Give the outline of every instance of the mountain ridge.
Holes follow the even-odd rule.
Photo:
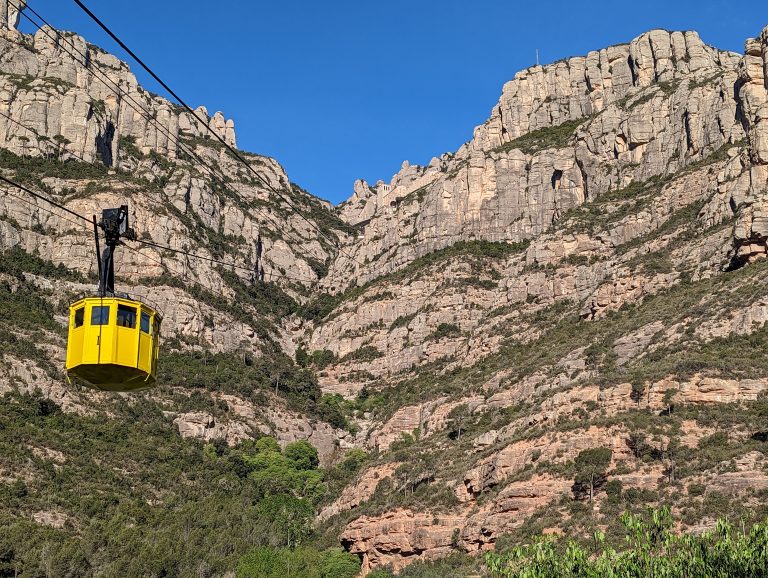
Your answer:
[[[250,154],[247,159],[290,203],[253,178],[187,114],[140,89],[126,66],[69,33],[57,44],[42,30],[30,38],[8,28],[0,40],[0,101],[2,148],[0,171],[87,215],[127,199],[144,238],[231,265],[254,264],[257,238],[263,239],[266,284],[253,283],[252,274],[149,247],[121,251],[117,277],[134,292],[151,295],[166,313],[161,388],[133,400],[74,390],[60,380],[67,298],[88,288],[94,269],[90,236],[35,202],[0,196],[3,308],[13,312],[0,329],[18,337],[3,344],[0,392],[15,395],[41,393],[74,420],[104,417],[107,424],[142,410],[170,445],[182,437],[220,469],[220,460],[249,460],[249,440],[271,436],[283,447],[304,440],[316,446],[328,489],[316,503],[318,533],[360,558],[363,574],[387,567],[407,573],[407,566],[461,552],[474,556],[500,544],[519,543],[545,531],[587,535],[598,526],[614,533],[619,510],[669,503],[688,529],[707,525],[712,516],[737,511],[750,520],[764,516],[768,471],[762,421],[768,384],[766,255],[768,190],[768,28],[746,43],[743,57],[705,46],[694,32],[649,31],[630,42],[518,73],[504,88],[498,104],[468,143],[422,167],[405,163],[389,184],[356,182],[352,198],[333,210],[292,183],[276,160]],[[68,459],[66,443],[53,450],[29,449],[0,464],[0,476],[33,489]],[[34,490],[7,519],[39,528],[87,523],[78,508],[38,509]],[[611,494],[601,485],[587,498],[576,482],[581,452],[598,447],[610,449]],[[234,146],[234,124],[214,114],[212,128]],[[206,554],[217,576],[234,570],[232,559]],[[127,95],[155,111],[158,121],[140,120]],[[98,81],[93,68],[118,81],[119,93]],[[82,62],[67,53],[67,41],[93,57]],[[4,398],[5,409],[32,407],[27,399]]]

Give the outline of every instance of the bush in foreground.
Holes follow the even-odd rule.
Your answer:
[[[554,540],[542,540],[529,545],[516,547],[506,554],[486,553],[486,562],[493,575],[502,578],[646,578],[650,577],[681,578],[756,578],[768,576],[768,522],[756,524],[749,531],[737,529],[729,522],[720,519],[714,530],[698,535],[674,534],[672,530],[674,523],[667,507],[650,512],[647,522],[638,516],[626,513],[621,517],[627,532],[627,549],[618,550],[606,545],[604,535],[598,531],[595,535],[594,548],[586,548],[572,541],[562,545]]]

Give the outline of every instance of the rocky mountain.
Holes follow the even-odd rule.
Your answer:
[[[274,159],[247,154],[249,163],[258,169],[261,181],[229,155],[196,118],[208,119],[209,127],[233,146],[236,141],[233,122],[216,113],[211,118],[202,106],[194,116],[141,88],[126,64],[75,35],[45,28],[30,38],[8,28],[0,40],[2,57],[0,127],[9,175],[51,195],[71,209],[85,215],[97,214],[102,207],[128,203],[139,239],[240,266],[226,271],[213,263],[146,245],[130,245],[118,253],[117,276],[138,295],[150,295],[163,311],[166,334],[196,349],[217,352],[239,351],[258,356],[275,347],[292,355],[290,340],[275,313],[281,310],[280,300],[304,295],[322,272],[347,225],[329,213],[327,206],[289,181],[282,167]],[[95,273],[92,231],[68,220],[41,201],[3,195],[0,231],[3,247],[17,247],[44,260],[64,264],[84,280]],[[250,290],[261,238],[264,277],[278,285],[266,311],[258,301],[264,296]],[[81,282],[56,287],[58,293],[74,294],[91,288]],[[211,295],[216,295],[223,305],[212,306]],[[241,266],[247,263],[255,266],[251,272]],[[45,285],[46,280],[36,279],[29,282]]]
[[[30,37],[13,29],[18,16],[0,6],[0,162],[3,172],[84,215],[127,201],[141,239],[231,264],[230,268],[147,245],[131,244],[121,250],[117,276],[132,292],[149,296],[165,313],[161,388],[124,399],[71,389],[62,381],[66,303],[94,283],[92,232],[17,190],[0,196],[3,308],[2,393],[39,392],[68,415],[116,421],[146,403],[168,441],[179,435],[223,452],[268,434],[285,445],[305,439],[318,448],[327,490],[317,502],[316,532],[359,557],[364,572],[396,570],[460,555],[466,567],[476,569],[477,554],[551,532],[587,537],[596,527],[615,537],[619,512],[669,503],[684,529],[702,529],[724,514],[753,520],[768,515],[767,399],[768,29],[746,42],[743,56],[707,46],[695,32],[650,31],[627,43],[520,72],[506,85],[489,118],[458,151],[437,156],[425,167],[405,163],[389,183],[357,181],[351,199],[333,208],[293,184],[275,159],[242,152],[261,178],[246,170],[207,129],[236,147],[234,123],[199,107],[196,116],[140,87],[127,65],[76,35],[45,28]],[[0,480],[30,486],[67,461],[67,445],[41,442],[0,463]],[[31,494],[8,518],[79,531],[86,524],[83,512],[43,506]],[[601,450],[608,458],[586,491],[583,470],[592,450]],[[258,238],[263,242],[264,283],[255,276]],[[210,576],[234,570],[229,562],[207,563]],[[139,475],[127,472],[122,483],[133,484]]]

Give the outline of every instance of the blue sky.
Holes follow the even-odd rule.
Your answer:
[[[537,47],[542,64],[628,40],[649,29],[697,30],[706,43],[742,53],[744,40],[768,25],[768,5],[763,1],[742,0],[736,8],[728,1],[567,2],[558,0],[546,2],[427,0],[326,0],[284,0],[277,2],[222,0],[85,0],[87,5],[193,106],[205,104],[211,113],[219,109],[236,121],[239,148],[273,156],[285,166],[291,179],[317,195],[337,203],[350,196],[355,178],[389,180],[405,159],[422,165],[441,153],[456,150],[488,116],[500,93],[503,83],[534,62]],[[30,0],[30,4],[56,27],[75,31],[120,57],[120,50],[69,0]],[[150,90],[159,91],[132,63],[133,70]]]

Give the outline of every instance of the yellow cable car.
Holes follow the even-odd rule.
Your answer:
[[[70,306],[66,365],[67,375],[70,381],[99,390],[117,392],[132,391],[152,387],[156,382],[161,316],[156,308],[114,291],[114,268],[113,259],[115,247],[120,243],[120,237],[132,238],[133,232],[127,227],[128,211],[127,206],[104,210],[100,226],[104,232],[107,246],[99,262],[99,287],[97,295],[80,299]],[[96,235],[97,255],[99,251],[98,227],[94,216],[94,227]]]
[[[94,388],[106,391],[132,391],[153,386],[156,380],[160,317],[156,310],[140,302],[120,297],[96,297],[84,297],[70,306],[70,314],[66,366],[68,377],[75,378]]]

